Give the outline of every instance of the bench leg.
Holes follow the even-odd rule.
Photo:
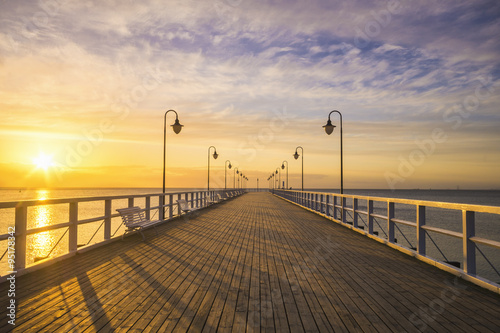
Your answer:
[[[140,227],[139,232],[141,235],[144,242],[145,240],[145,236],[142,230],[142,228],[141,229]]]

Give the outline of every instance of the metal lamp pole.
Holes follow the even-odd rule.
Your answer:
[[[207,187],[209,192],[210,190],[210,149],[213,148],[214,148],[213,158],[216,159],[218,158],[218,153],[217,155],[216,148],[214,146],[210,146],[208,149],[208,168]]]
[[[302,191],[304,191],[304,164],[303,158],[304,152],[302,147],[301,146],[297,146],[296,149],[295,154],[292,156],[297,160],[300,155],[298,153],[297,149],[299,149],[300,147],[302,154]]]
[[[282,164],[281,168],[284,169],[285,167],[284,163],[286,162],[286,190],[290,189],[289,188],[288,183],[288,163],[286,160],[282,162]]]
[[[327,124],[323,126],[323,127],[328,135],[330,135],[333,131],[336,126],[332,124],[330,117],[332,113],[338,113],[340,117],[340,193],[343,194],[343,141],[342,120],[342,115],[339,111],[335,110],[334,110],[329,113],[328,118]]]
[[[231,169],[232,166],[230,161],[228,160],[226,160],[225,165],[225,190],[227,190],[227,168]],[[229,165],[226,164],[229,162]]]
[[[181,132],[183,125],[180,124],[178,119],[178,115],[176,111],[174,110],[169,110],[165,112],[164,117],[164,137],[163,158],[163,188],[162,193],[165,194],[165,185],[166,163],[166,122],[167,114],[170,112],[174,112],[176,116],[175,122],[171,125],[173,130],[175,134],[179,134]],[[165,195],[163,195],[162,198],[162,214],[161,219],[164,219],[165,213],[165,209],[164,205]]]

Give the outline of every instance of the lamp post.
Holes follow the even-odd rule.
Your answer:
[[[227,171],[226,167],[230,169],[232,168],[231,162],[228,160],[226,160],[225,165],[225,190],[227,190]],[[229,162],[229,165],[226,164]]]
[[[328,135],[330,135],[333,131],[336,126],[331,123],[330,117],[332,113],[338,113],[340,117],[340,194],[343,194],[343,141],[342,120],[342,115],[338,110],[334,110],[329,113],[328,118],[327,124],[323,126],[323,127]]]
[[[236,175],[240,173],[239,172],[238,168],[235,168],[233,174],[233,188],[236,189]]]
[[[213,148],[214,148],[213,158],[216,159],[218,158],[218,153],[217,155],[216,148],[214,146],[210,146],[208,149],[208,177],[207,182],[208,186],[208,191],[210,191],[210,149]]]
[[[166,158],[166,118],[168,113],[170,112],[174,112],[176,116],[175,122],[171,125],[173,130],[175,134],[179,134],[181,132],[183,125],[180,124],[178,119],[178,115],[176,111],[174,110],[169,110],[165,112],[164,117],[164,137],[163,158],[163,194],[164,194],[165,194],[165,190]],[[162,197],[162,204],[163,210],[162,208],[163,216],[160,218],[164,219],[165,211],[164,203],[165,197],[164,195]]]
[[[297,150],[300,148],[302,153],[302,192],[304,189],[304,172],[303,155],[304,155],[303,148],[301,146],[297,146],[299,147],[296,147],[296,150],[293,156],[296,160],[297,160],[300,155],[299,155]]]
[[[281,173],[279,172],[279,168],[276,168],[275,173],[276,171],[276,175],[277,173],[279,177],[278,185],[278,189],[282,188],[281,187]]]
[[[257,177],[257,192],[259,192],[259,180]]]
[[[286,172],[286,190],[288,190],[289,189],[288,184],[288,163],[286,160],[282,162],[282,164],[281,168],[284,169],[285,167],[284,163],[286,162],[287,165],[285,166],[287,167]]]

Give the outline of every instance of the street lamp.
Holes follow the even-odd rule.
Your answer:
[[[169,110],[165,112],[164,117],[164,138],[163,159],[163,195],[164,193],[165,195],[165,180],[166,158],[166,118],[168,113],[170,112],[174,112],[176,116],[175,122],[171,125],[175,134],[179,134],[182,129],[183,125],[180,124],[178,119],[178,115],[176,111],[174,110]],[[164,219],[165,211],[164,203],[165,197],[164,195],[162,197],[162,202],[163,210],[162,208],[163,216],[160,218]]]
[[[227,170],[226,168],[227,166],[230,170],[232,167],[231,162],[228,160],[226,160],[225,165],[225,190],[227,190]],[[229,165],[226,164],[229,162]]]
[[[300,155],[299,155],[297,150],[300,148],[302,153],[302,192],[304,189],[304,172],[303,157],[304,153],[303,152],[303,148],[301,146],[297,146],[299,147],[296,147],[296,150],[293,156],[296,160],[298,159]]]
[[[236,189],[236,175],[240,173],[239,172],[238,168],[235,168],[233,174],[233,188]]]
[[[332,134],[334,129],[336,126],[331,123],[330,117],[332,113],[338,113],[340,117],[340,179],[341,177],[340,182],[341,183],[340,188],[340,193],[343,194],[343,141],[342,120],[342,115],[339,111],[335,110],[334,110],[329,113],[328,118],[327,124],[323,126],[323,127],[328,135]]]
[[[281,173],[279,173],[279,168],[276,168],[276,172],[275,170],[276,174],[280,175],[279,176],[278,187],[279,190],[281,187]]]
[[[213,158],[216,159],[218,158],[218,153],[217,155],[216,148],[214,146],[210,146],[208,149],[208,182],[207,180],[208,186],[208,191],[210,191],[210,149],[213,148],[214,148]]]
[[[288,163],[286,160],[282,162],[282,164],[281,168],[284,169],[285,167],[284,163],[286,162],[286,168],[287,166],[286,172],[287,170],[286,175],[286,190],[288,190],[289,189],[288,184]]]

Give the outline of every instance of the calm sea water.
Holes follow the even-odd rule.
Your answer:
[[[492,206],[500,206],[500,191],[488,190],[346,190],[344,194],[390,198],[398,198]],[[161,193],[160,188],[100,188],[98,189],[56,189],[50,190],[0,189],[0,202],[27,200],[40,200],[52,198],[70,198]],[[66,228],[28,236],[28,264],[34,263],[37,258],[42,258],[48,255],[52,256],[66,253],[68,246]],[[427,234],[427,254],[437,260],[462,262],[462,240],[438,234]],[[30,207],[28,211],[28,229],[69,221],[68,204]],[[428,208],[426,212],[427,224],[449,230],[460,232],[462,227],[461,212],[442,209]],[[478,247],[493,265],[494,270],[482,254],[477,254],[478,274],[493,281],[500,281],[500,277],[495,270],[500,271],[500,258],[499,251],[482,246]],[[500,242],[500,215],[476,213],[476,235]],[[78,243],[82,245],[95,243],[104,240],[103,229],[100,221],[78,226]],[[79,220],[104,215],[104,201],[79,203]],[[406,247],[416,247],[415,228],[397,224],[396,235],[399,243]],[[415,206],[396,204],[396,218],[414,222],[416,218]],[[14,225],[14,210],[0,209],[0,234],[7,233],[8,227]],[[382,238],[386,233],[386,220],[375,219],[375,229]],[[112,232],[119,236],[123,231],[120,219],[115,217],[112,221]],[[375,214],[386,215],[386,203],[375,203]],[[114,200],[112,209],[127,207],[127,200]],[[0,262],[0,274],[4,275],[7,270],[5,256]],[[199,190],[199,189],[168,189],[170,193]],[[0,256],[6,251],[6,242],[0,242]],[[359,210],[366,210],[366,203],[359,201]],[[338,193],[333,190],[315,189],[312,191]],[[144,201],[138,200],[134,204],[144,207]],[[360,216],[360,225],[366,222],[363,216]],[[153,198],[151,204],[157,206],[157,199]],[[348,206],[353,204],[348,200]],[[152,211],[152,216],[157,213]]]

